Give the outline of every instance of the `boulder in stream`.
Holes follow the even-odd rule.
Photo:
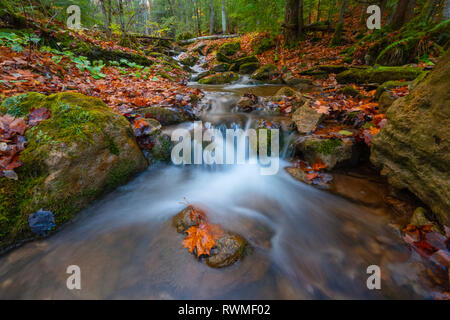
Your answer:
[[[230,64],[224,63],[220,63],[215,65],[214,65],[211,70],[214,72],[225,72],[229,71],[230,67]]]
[[[32,108],[46,108],[51,114],[50,118],[25,131],[27,146],[20,154],[20,159],[23,164],[17,170],[18,181],[0,177],[0,249],[32,235],[28,224],[28,216],[40,209],[53,212],[57,226],[74,217],[79,211],[101,195],[126,182],[136,174],[146,169],[148,163],[136,142],[131,126],[126,118],[110,110],[101,100],[76,93],[60,93],[47,96],[36,93],[29,93],[5,99],[0,108],[0,114],[15,112],[27,117]]]
[[[267,64],[257,69],[251,76],[252,79],[262,81],[267,81],[279,75],[278,71],[277,66],[276,66],[272,64]]]
[[[303,105],[298,108],[292,115],[292,120],[295,122],[298,132],[302,134],[306,134],[312,131],[322,122],[325,117],[325,114],[317,112],[316,110],[310,107],[310,104],[307,100]]]
[[[188,121],[194,120],[194,116],[180,109],[176,108],[169,108],[154,106],[156,107],[150,107],[142,108],[137,110],[138,113],[145,118],[149,118],[156,119],[162,126],[172,125]]]
[[[200,80],[199,79],[199,84],[225,84],[233,82],[239,79],[239,75],[233,72],[224,72],[222,73],[218,73],[210,75]]]

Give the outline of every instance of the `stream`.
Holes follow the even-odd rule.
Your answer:
[[[285,158],[288,152],[284,150],[280,162],[280,171],[275,175],[262,176],[257,165],[232,165],[217,167],[198,165],[185,166],[163,165],[153,166],[126,185],[107,195],[79,214],[75,220],[57,233],[46,239],[29,243],[0,257],[0,299],[404,299],[431,298],[431,291],[424,283],[422,276],[424,270],[419,257],[404,244],[398,230],[390,224],[391,213],[380,198],[369,206],[354,203],[342,197],[315,188],[294,180],[283,168],[291,165]],[[229,230],[243,235],[251,245],[251,250],[242,260],[230,267],[214,269],[199,261],[182,246],[183,235],[177,233],[172,224],[172,217],[186,207],[185,198],[191,203],[206,208],[211,220]],[[263,116],[235,113],[234,106],[243,92],[251,92],[259,96],[272,96],[281,86],[251,85],[245,79],[235,84],[203,87],[193,83],[189,84],[205,90],[205,99],[212,107],[202,115],[202,121],[217,125],[244,127]],[[81,290],[68,290],[66,268],[75,264],[81,268]],[[366,283],[368,277],[367,268],[370,264],[381,267],[381,290],[369,290]],[[354,180],[344,180],[340,183],[355,189]],[[376,182],[366,181],[372,191],[379,188]],[[369,193],[364,196],[369,198],[374,196]]]

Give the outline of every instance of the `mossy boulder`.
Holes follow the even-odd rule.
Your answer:
[[[386,113],[386,112],[388,109],[393,103],[398,98],[393,95],[392,92],[388,91],[386,91],[382,93],[379,99],[378,110],[381,113]]]
[[[233,72],[225,72],[223,73],[217,73],[206,77],[200,80],[199,81],[200,84],[225,84],[233,82],[239,79],[239,75]]]
[[[219,47],[218,52],[219,53],[224,55],[228,57],[232,56],[238,52],[241,48],[240,42],[232,42],[230,43],[225,43]]]
[[[214,65],[211,70],[214,72],[226,72],[230,70],[230,64],[224,63],[221,63]]]
[[[148,107],[139,109],[136,111],[141,115],[146,118],[150,118],[155,119],[163,126],[172,125],[188,121],[194,120],[194,117],[190,114],[180,109],[176,108],[169,108],[163,107],[156,106],[152,107]]]
[[[247,63],[242,65],[241,65],[239,69],[239,73],[242,74],[251,74],[258,69],[259,65],[259,63]]]
[[[337,74],[345,71],[349,68],[343,65],[320,65],[313,68],[300,72],[301,75],[310,75],[312,76],[317,75],[334,73]]]
[[[450,159],[450,97],[448,88],[450,81],[450,51],[448,51],[430,74],[410,92],[408,96],[397,99],[387,111],[387,125],[372,139],[371,148],[371,162],[382,169],[382,174],[386,175],[390,184],[399,189],[408,189],[429,206],[437,220],[444,225],[450,226],[450,171],[449,167]]]
[[[245,64],[253,63],[256,64],[257,68],[254,70],[252,72],[256,70],[259,66],[259,61],[257,57],[253,55],[251,56],[243,57],[234,61],[230,68],[230,71],[238,72],[239,71],[241,66]]]
[[[233,63],[233,60],[222,53],[220,52],[216,52],[216,59],[218,63],[222,63],[231,64]]]
[[[337,74],[336,79],[339,83],[354,83],[358,84],[377,83],[381,84],[387,81],[402,80],[413,80],[417,77],[422,73],[422,69],[417,67],[375,67],[371,68],[352,68],[348,70],[341,73]]]
[[[268,38],[264,38],[258,42],[252,43],[252,47],[255,53],[259,55],[271,49],[276,47],[276,42],[274,38],[272,37],[266,37]]]
[[[296,145],[297,150],[309,163],[313,163],[318,160],[327,165],[327,170],[330,170],[338,166],[343,166],[347,164],[354,165],[357,163],[359,154],[355,142],[351,138],[337,139],[324,139],[314,136],[308,136],[306,137],[302,137]]]
[[[270,80],[274,77],[278,75],[279,75],[278,70],[276,65],[271,64],[267,64],[257,69],[251,76],[252,79],[262,81]]]
[[[145,170],[148,164],[136,142],[129,122],[122,116],[111,111],[101,100],[75,93],[61,93],[45,96],[35,92],[5,99],[0,108],[0,114],[9,113],[19,116],[27,116],[31,108],[47,108],[51,114],[51,118],[26,131],[25,136],[28,143],[25,150],[19,155],[23,165],[15,170],[20,178],[16,181],[0,177],[0,249],[9,245],[28,237],[32,236],[28,223],[28,216],[41,208],[53,212],[57,226],[64,223],[102,194],[126,182],[137,173]]]
[[[180,63],[186,66],[187,66],[191,67],[195,65],[199,59],[198,55],[196,54],[184,53],[180,58]]]

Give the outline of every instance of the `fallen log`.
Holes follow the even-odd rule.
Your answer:
[[[305,31],[318,31],[329,32],[333,32],[334,30],[331,26],[330,24],[318,23],[312,23],[314,24],[306,25],[304,28]]]
[[[240,37],[240,35],[213,35],[211,36],[206,36],[194,38],[186,40],[181,40],[177,42],[180,44],[190,44],[196,42],[194,41],[203,40],[212,40],[223,39]]]

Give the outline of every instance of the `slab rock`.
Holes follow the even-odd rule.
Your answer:
[[[387,111],[387,124],[372,141],[371,152],[371,162],[381,168],[382,172],[393,186],[402,189],[408,189],[429,206],[441,224],[446,225],[450,224],[450,102],[449,86],[450,82],[450,52],[447,52],[433,71],[406,96],[395,101]]]
[[[325,114],[317,112],[316,110],[310,107],[310,104],[307,100],[303,105],[296,110],[292,115],[292,119],[295,123],[297,127],[298,132],[302,134],[306,134],[314,130],[314,128],[320,124],[323,120],[325,118]]]

